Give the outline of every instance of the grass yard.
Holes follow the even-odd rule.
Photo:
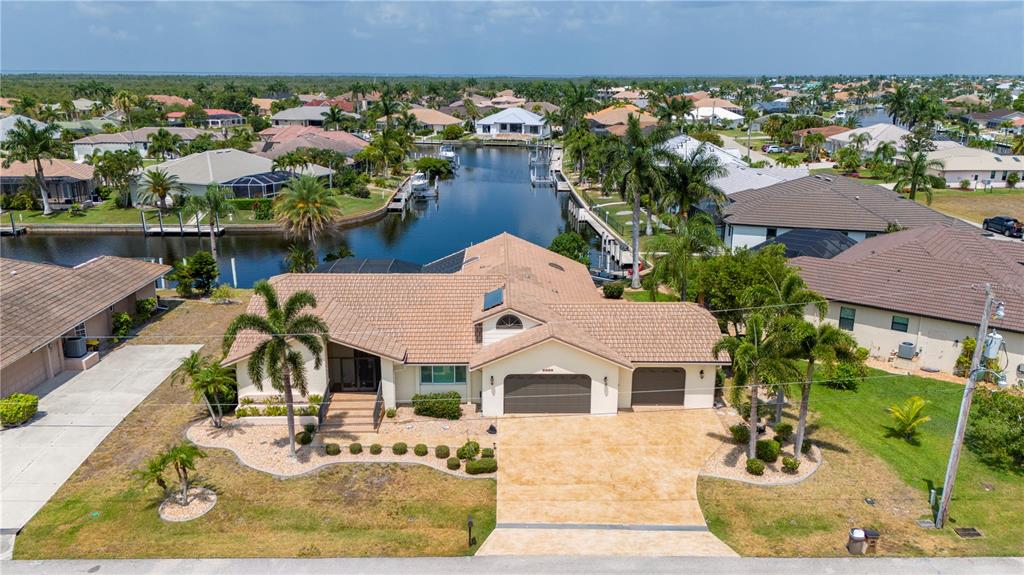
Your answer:
[[[928,490],[933,487],[940,491],[963,387],[959,385],[910,375],[863,380],[858,392],[843,392],[816,385],[811,398],[812,417],[810,437],[825,449],[825,463],[811,478],[795,486],[764,488],[702,477],[697,485],[701,504],[712,531],[743,555],[790,556],[821,556],[844,555],[848,528],[869,526],[881,532],[879,553],[889,555],[1019,555],[1024,535],[1024,524],[1019,519],[1024,512],[1024,478],[985,466],[968,449],[963,452],[948,528],[941,531],[917,527],[915,520],[933,517],[928,502]],[[926,412],[933,419],[922,426],[918,446],[887,436],[884,426],[891,424],[886,407],[917,394],[930,402]],[[974,540],[958,538],[950,527],[976,526],[985,536]],[[872,378],[889,374],[871,369]],[[874,506],[864,502],[865,497],[875,500]]]
[[[359,198],[345,195],[341,196],[340,201],[342,212],[342,218],[352,217],[362,215],[383,207],[390,194],[390,190],[382,190],[370,187],[370,198]],[[253,210],[238,210],[229,218],[222,218],[221,224],[263,224],[274,223],[274,220],[257,220]]]
[[[866,169],[862,169],[858,173],[860,177],[856,178],[858,181],[867,184],[881,184],[886,183],[890,180],[875,178],[870,170]],[[852,176],[843,174],[833,168],[816,168],[810,170],[810,174],[823,174],[848,177]]]
[[[208,557],[427,556],[472,554],[476,549],[466,547],[466,517],[473,515],[477,540],[482,543],[495,525],[495,481],[460,479],[424,467],[387,464],[361,465],[334,465],[301,477],[281,479],[243,467],[229,450],[206,449],[208,457],[198,461],[198,483],[217,490],[219,501],[210,513],[192,522],[173,524],[159,520],[156,509],[162,496],[156,487],[143,488],[130,473],[165,445],[180,440],[187,425],[206,416],[203,408],[190,402],[190,392],[166,380],[108,436],[17,537],[16,559]],[[143,337],[128,344],[203,342],[205,353],[219,353],[220,335],[232,317],[244,309],[244,302],[227,306],[185,301],[143,330]],[[240,290],[240,299],[247,300],[249,292]]]
[[[990,191],[980,190],[976,191],[965,191],[958,189],[951,189],[933,190],[933,200],[931,207],[939,211],[967,220],[980,223],[986,218],[997,215],[1009,215],[1019,218],[1024,218],[1024,189],[1011,189],[997,188]],[[919,196],[918,201],[925,202],[924,198]]]
[[[10,221],[8,213],[13,213],[17,224],[103,224],[141,224],[140,211],[134,208],[124,209],[116,207],[113,201],[106,201],[85,211],[83,215],[72,217],[68,211],[58,211],[49,216],[44,216],[41,210],[5,210],[2,219],[3,223],[9,225]],[[155,212],[151,211],[147,215],[147,220],[155,222],[156,218]]]
[[[651,302],[652,300],[649,291],[645,290],[632,291],[627,290],[623,292],[623,298],[630,301],[639,302]],[[656,301],[661,302],[679,302],[679,295],[672,293],[673,294],[658,292]]]

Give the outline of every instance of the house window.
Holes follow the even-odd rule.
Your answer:
[[[909,324],[909,318],[896,315],[892,315],[891,328],[893,331],[908,332]]]
[[[772,239],[776,237],[777,237],[777,229],[775,228],[766,228],[766,239]]]
[[[454,365],[434,365],[432,366],[421,366],[421,384],[451,385],[454,384],[465,384],[467,380],[466,376],[467,372],[466,366]]]
[[[476,343],[478,344],[482,343],[483,339],[483,327],[482,323],[478,323],[474,325],[474,338]]]
[[[74,331],[75,337],[86,337],[86,327],[84,323],[81,323],[74,327]]]
[[[996,171],[994,170],[993,169],[990,173],[990,180],[994,180],[996,176]]]
[[[499,318],[496,324],[496,329],[523,329],[523,322],[515,315],[508,314]]]
[[[849,331],[853,331],[856,311],[854,308],[841,307],[839,317],[839,328]]]

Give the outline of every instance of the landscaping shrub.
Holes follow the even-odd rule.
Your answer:
[[[136,315],[140,321],[144,321],[150,318],[157,307],[157,297],[151,297],[138,300],[136,302]]]
[[[114,313],[112,318],[113,322],[113,335],[117,338],[122,338],[127,336],[130,332],[134,322],[131,316],[125,312]]]
[[[441,134],[444,140],[457,140],[463,137],[465,130],[461,125],[455,124],[451,124],[444,128]]]
[[[480,452],[480,447],[478,443],[473,441],[467,441],[463,446],[457,449],[456,454],[459,459],[468,460],[475,458]]]
[[[318,406],[312,405],[297,408],[293,411],[296,415],[305,416],[317,416],[319,410]]]
[[[31,419],[38,412],[38,397],[34,395],[21,393],[15,393],[0,401],[0,421],[3,425],[12,426],[19,425]]]
[[[789,440],[792,435],[793,431],[793,426],[788,423],[779,423],[775,428],[775,438],[778,442],[783,443]]]
[[[739,444],[744,444],[748,442],[750,438],[750,432],[749,427],[745,424],[736,424],[729,427],[729,431],[733,441]]]
[[[469,474],[473,475],[487,473],[494,473],[497,469],[497,463],[495,459],[491,458],[483,458],[473,461],[468,461],[466,465],[465,471]]]
[[[313,439],[313,436],[310,432],[302,431],[296,435],[296,440],[298,444],[303,445],[307,445],[311,443]]]
[[[311,423],[308,423],[303,426],[304,431],[305,431],[311,434],[315,433],[316,429],[316,425]]]
[[[325,451],[327,455],[332,455],[332,456],[340,454],[341,450],[340,446],[336,443],[329,443],[325,445]]]
[[[491,458],[493,459],[495,455],[494,453],[494,449],[492,448],[483,448],[481,451],[481,458]]]
[[[1024,421],[1024,397],[1004,392],[996,393],[986,390],[979,390],[975,396],[971,416],[965,438],[968,449],[977,454],[983,463],[995,468],[1024,471],[1024,435],[1021,422]]]
[[[970,180],[966,179],[962,179],[959,183],[959,188],[962,190],[969,190],[971,186],[971,184]]]
[[[774,440],[758,440],[756,443],[756,450],[757,458],[767,463],[774,463],[778,459],[780,452],[780,443]]]
[[[228,283],[220,283],[211,293],[210,298],[216,303],[226,304],[231,302],[234,295],[234,291]]]
[[[918,396],[911,396],[902,405],[896,404],[889,407],[888,411],[893,420],[893,425],[888,428],[891,435],[912,441],[918,432],[918,427],[932,419],[923,413],[929,402]]]
[[[268,405],[263,411],[263,415],[268,416],[287,416],[287,410],[286,406],[282,405]]]
[[[404,455],[408,451],[407,444],[400,442],[393,444],[392,451],[394,455]]]
[[[239,418],[253,416],[257,416],[261,414],[259,408],[253,407],[240,407],[235,410],[235,416]]]
[[[453,420],[461,419],[461,397],[459,393],[455,391],[450,392],[422,394],[415,394],[412,399],[414,404],[414,414],[423,416]]]
[[[428,454],[429,450],[428,445],[422,444],[417,444],[414,448],[415,455],[420,456],[424,456]]]
[[[447,468],[451,470],[458,470],[461,465],[461,460],[457,457],[450,457],[447,461]]]
[[[801,452],[802,454],[806,454],[810,452],[812,444],[810,441],[805,438],[805,439],[801,448]]]
[[[791,473],[795,473],[799,469],[801,462],[793,457],[787,456],[783,458],[782,462],[784,470]]]
[[[255,220],[264,221],[271,220],[273,216],[272,204],[270,200],[264,199],[253,200],[252,208],[253,212],[253,217]]]
[[[318,394],[310,394],[307,399],[311,405],[319,406],[323,400],[323,396]]]
[[[621,282],[610,282],[604,284],[602,287],[602,291],[605,298],[610,299],[621,299],[624,291],[624,284]]]
[[[435,456],[439,459],[447,459],[450,455],[450,448],[446,445],[438,445],[435,449]]]
[[[356,455],[362,453],[362,446],[359,442],[354,442],[349,445],[349,450],[350,454]]]
[[[748,459],[746,463],[746,471],[753,475],[760,476],[764,474],[765,468],[765,463],[759,459],[756,458],[752,459]]]
[[[370,453],[374,455],[378,455],[382,453],[382,446],[379,444],[375,443],[370,446]]]
[[[937,189],[945,189],[947,186],[945,179],[939,176],[929,175],[930,187]]]
[[[391,419],[395,418],[397,414],[397,410],[394,408],[388,408],[385,413],[386,417],[390,419]]]

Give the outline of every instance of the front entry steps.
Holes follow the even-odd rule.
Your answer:
[[[326,415],[321,424],[322,433],[334,435],[375,433],[373,418],[374,405],[376,400],[376,392],[336,392],[331,396]]]

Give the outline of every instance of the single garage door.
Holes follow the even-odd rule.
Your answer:
[[[632,405],[673,405],[680,406],[684,404],[685,388],[685,370],[681,368],[638,368],[633,372],[632,385]]]
[[[591,380],[588,375],[566,374],[525,374],[506,376],[504,382],[504,413],[589,413],[591,404]]]

